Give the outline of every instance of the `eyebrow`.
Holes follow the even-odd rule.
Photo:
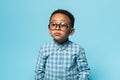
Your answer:
[[[65,20],[59,20],[62,22],[67,23],[67,21]],[[58,20],[50,20],[50,22],[56,22]],[[70,23],[69,21],[68,24]]]

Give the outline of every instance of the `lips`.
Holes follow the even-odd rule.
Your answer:
[[[60,36],[62,34],[58,32],[55,32],[54,35],[56,36]]]

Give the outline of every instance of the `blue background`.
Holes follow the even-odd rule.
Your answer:
[[[35,66],[39,49],[43,44],[52,40],[51,36],[48,33],[47,26],[49,21],[48,21],[51,13],[55,10],[59,8],[66,9],[73,13],[76,19],[75,23],[75,27],[76,31],[74,35],[70,37],[70,41],[71,40],[81,45],[85,48],[86,54],[88,61],[89,65],[91,68],[90,76],[89,76],[91,80],[120,80],[120,26],[120,1],[114,0],[0,0],[0,80],[34,80],[34,75]]]

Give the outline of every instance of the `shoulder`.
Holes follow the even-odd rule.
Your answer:
[[[69,46],[70,52],[72,50],[73,53],[80,55],[84,55],[85,53],[85,51],[83,47],[77,43],[71,41]]]
[[[79,50],[84,49],[80,44],[70,41],[70,45],[69,46],[73,48],[79,49],[81,49]]]
[[[49,49],[54,46],[53,42],[49,42],[44,44],[40,47],[40,50],[44,51]]]

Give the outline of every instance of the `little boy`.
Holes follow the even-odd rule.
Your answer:
[[[36,73],[35,80],[88,80],[89,70],[90,70],[88,65],[84,50],[83,48],[82,48],[77,44],[69,40],[69,35],[72,35],[74,32],[74,17],[71,13],[66,10],[60,9],[56,10],[55,10],[52,14],[49,21],[48,30],[52,37],[53,37],[53,41],[44,45],[44,46],[40,48],[38,59],[37,61],[35,73]]]

